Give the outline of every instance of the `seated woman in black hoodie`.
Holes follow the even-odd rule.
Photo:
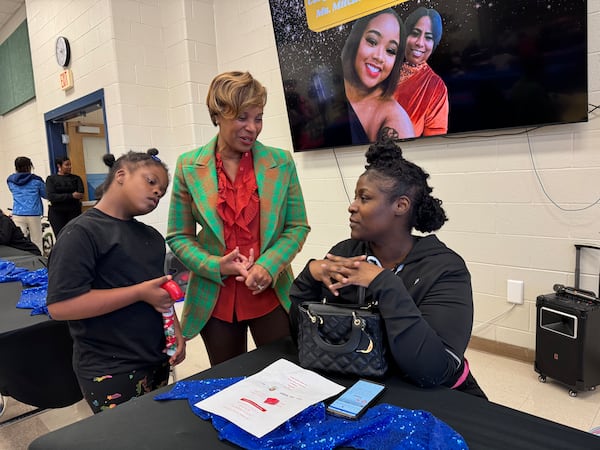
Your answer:
[[[471,335],[473,316],[472,291],[469,272],[462,258],[443,244],[435,235],[420,236],[412,234],[412,229],[426,233],[438,230],[447,220],[441,201],[431,195],[432,189],[427,182],[428,175],[418,166],[402,157],[395,130],[387,128],[383,130],[377,143],[370,146],[366,154],[366,170],[358,179],[353,202],[349,205],[351,238],[336,244],[323,260],[311,260],[295,281],[290,290],[292,327],[297,331],[299,306],[303,301],[323,299],[336,303],[357,303],[358,286],[366,287],[366,298],[376,302],[384,322],[391,355],[391,371],[422,387],[442,385],[486,398],[470,371],[464,354]]]
[[[41,253],[37,246],[28,238],[24,236],[21,230],[12,220],[9,216],[5,215],[3,211],[0,208],[0,245],[2,245],[25,251],[37,256],[41,256]]]

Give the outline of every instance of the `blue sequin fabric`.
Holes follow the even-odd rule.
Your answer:
[[[39,269],[32,271],[17,266],[12,261],[0,260],[0,282],[9,282],[20,281],[23,286],[20,298],[16,306],[18,308],[31,309],[31,315],[44,314],[48,315],[46,302],[47,292],[48,277],[46,268]]]
[[[468,449],[465,439],[449,426],[428,412],[421,410],[410,410],[387,404],[380,404],[371,408],[358,420],[346,420],[326,414],[325,405],[321,402],[308,408],[261,438],[257,438],[228,421],[220,417],[197,408],[194,404],[239,381],[244,378],[224,378],[220,379],[196,380],[177,382],[171,391],[155,396],[155,400],[187,399],[193,413],[205,420],[211,420],[221,440],[227,440],[245,449],[274,449],[281,450],[298,449],[325,450],[344,446],[358,449],[389,450],[412,449],[446,449],[451,450]]]
[[[19,300],[16,306],[18,308],[31,309],[31,315],[45,314],[49,315],[46,302],[47,292],[47,286],[42,286],[38,287],[32,287],[25,289],[23,289]]]

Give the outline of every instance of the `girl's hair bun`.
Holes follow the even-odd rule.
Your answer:
[[[154,148],[149,148],[146,152],[147,154],[151,156],[155,156],[158,155],[159,152],[158,149]]]
[[[109,167],[110,168],[114,165],[115,161],[115,158],[113,154],[108,153],[104,155],[103,155],[102,159],[105,165]]]

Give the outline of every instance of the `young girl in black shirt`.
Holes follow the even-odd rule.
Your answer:
[[[168,174],[166,166],[157,158],[156,151],[151,154],[129,152],[114,162],[114,157],[108,159],[111,169],[103,186],[102,195],[96,206],[73,220],[64,228],[54,247],[49,260],[48,309],[53,319],[68,320],[74,343],[74,369],[85,398],[95,413],[115,406],[166,384],[169,376],[169,364],[176,365],[185,358],[185,344],[176,318],[177,352],[170,357],[166,355],[162,316],[173,305],[173,301],[161,286],[170,278],[164,274],[165,242],[157,230],[136,220],[135,216],[147,214],[155,209],[168,187]]]

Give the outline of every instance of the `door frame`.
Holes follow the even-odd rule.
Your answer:
[[[57,157],[67,156],[67,147],[63,140],[63,135],[66,134],[64,127],[64,122],[70,119],[83,116],[89,112],[101,109],[105,133],[104,136],[106,143],[107,152],[110,152],[108,131],[106,125],[106,115],[104,95],[104,90],[100,89],[85,96],[54,109],[44,114],[48,151],[50,170],[50,174],[56,174],[57,170],[54,162]]]

